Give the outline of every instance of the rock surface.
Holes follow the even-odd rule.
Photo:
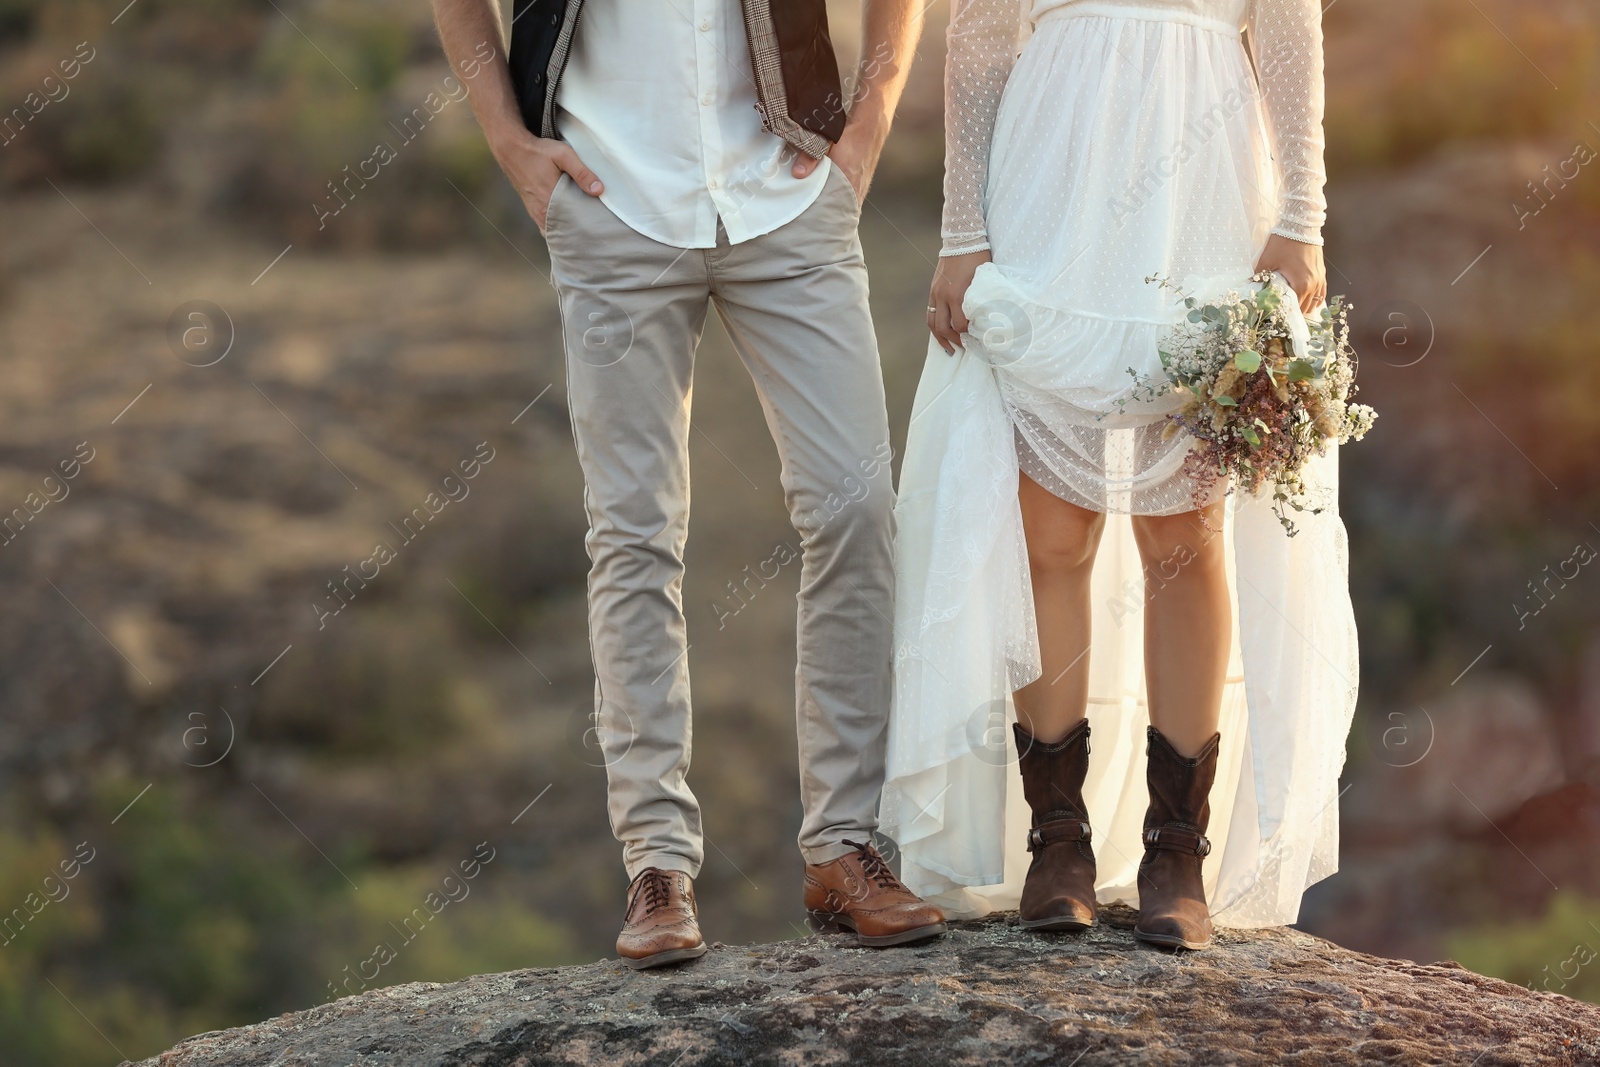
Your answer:
[[[520,971],[443,984],[411,984],[368,992],[249,1027],[198,1035],[139,1067],[445,1067],[532,1067],[539,1064],[654,1064],[671,1067],[711,1064],[1141,1064],[1458,1064],[1463,1065],[1600,1064],[1600,1007],[1476,975],[1450,963],[1421,965],[1358,954],[1294,930],[1223,931],[1207,952],[1173,955],[1140,946],[1131,935],[1134,913],[1116,907],[1099,927],[1082,935],[1032,935],[1019,930],[1012,915],[956,925],[942,940],[902,950],[859,950],[848,935],[827,934],[762,946],[721,946],[687,967],[635,973],[614,959],[580,967]]]

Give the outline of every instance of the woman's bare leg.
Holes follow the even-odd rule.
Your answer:
[[[1088,692],[1089,645],[1091,636],[1091,573],[1105,518],[1104,514],[1070,504],[1022,474],[1019,497],[1028,551],[1043,672],[1042,677],[1014,694],[1019,723],[1037,740],[1047,745],[1060,741],[1085,715]]]
[[[1167,516],[1133,516],[1133,532],[1142,558],[1146,587],[1145,626],[1145,671],[1151,722],[1183,757],[1194,757],[1217,732],[1222,692],[1230,649],[1231,614],[1222,532],[1223,502],[1219,501],[1203,509],[1211,530],[1200,524],[1201,512],[1193,511]]]

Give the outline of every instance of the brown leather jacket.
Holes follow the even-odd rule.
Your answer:
[[[845,103],[828,27],[826,0],[741,0],[763,126],[798,150],[819,158],[841,136],[845,120]],[[579,33],[584,0],[514,0],[509,64],[521,113],[527,127],[541,137],[556,137],[554,117],[557,93],[575,33]]]

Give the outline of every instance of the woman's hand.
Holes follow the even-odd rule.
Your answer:
[[[932,284],[929,300],[928,321],[930,330],[946,352],[951,354],[961,345],[960,336],[971,326],[962,310],[963,301],[978,267],[993,260],[989,250],[974,252],[940,258]]]
[[[1299,297],[1299,305],[1303,313],[1309,314],[1327,299],[1326,274],[1322,247],[1302,242],[1275,233],[1270,235],[1255,269],[1259,271],[1276,271],[1281,274]]]

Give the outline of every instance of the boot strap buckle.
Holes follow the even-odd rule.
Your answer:
[[[1181,827],[1169,826],[1147,828],[1143,834],[1143,842],[1147,848],[1154,848],[1189,853],[1202,858],[1209,855],[1211,851],[1211,843],[1207,837],[1199,832]]]
[[[1076,819],[1055,819],[1029,830],[1028,837],[1028,852],[1036,851],[1048,845],[1063,842],[1089,842],[1092,838],[1092,831],[1090,825],[1086,820]]]

